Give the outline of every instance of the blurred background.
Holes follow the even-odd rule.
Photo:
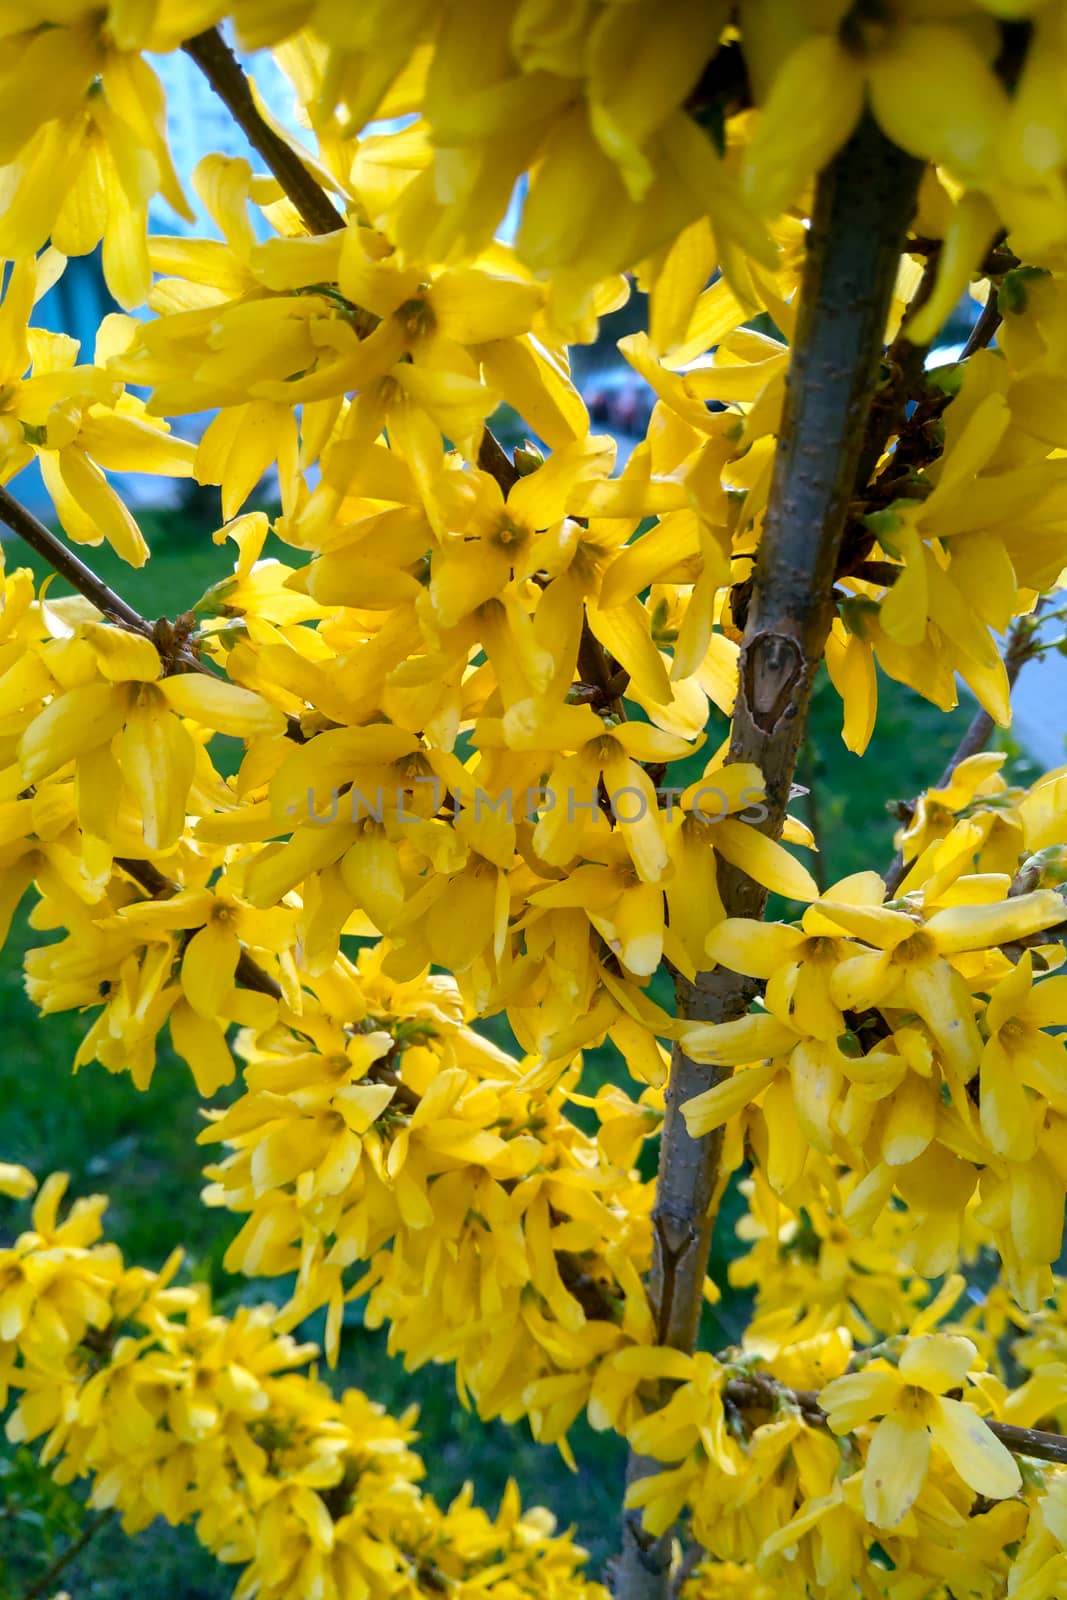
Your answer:
[[[41,1176],[54,1169],[69,1171],[73,1194],[104,1191],[112,1197],[107,1229],[130,1259],[157,1268],[179,1240],[186,1245],[189,1275],[210,1283],[220,1309],[230,1312],[239,1302],[287,1298],[285,1282],[231,1279],[220,1264],[236,1219],[196,1204],[203,1154],[194,1141],[201,1124],[199,1099],[185,1067],[165,1049],[148,1093],[93,1063],[73,1079],[70,1062],[90,1019],[74,1014],[40,1019],[22,993],[23,950],[41,941],[22,917],[0,959],[0,1159],[23,1162]],[[525,1502],[546,1504],[564,1524],[575,1523],[597,1574],[614,1549],[624,1452],[620,1442],[578,1425],[571,1435],[580,1470],[572,1476],[554,1449],[538,1446],[520,1429],[483,1424],[460,1407],[448,1367],[407,1374],[386,1353],[384,1335],[364,1327],[359,1304],[349,1307],[338,1383],[359,1386],[393,1411],[418,1403],[429,1490],[445,1502],[471,1478],[481,1501],[495,1506],[509,1475],[518,1478]],[[891,859],[894,825],[885,802],[910,798],[935,781],[974,711],[970,700],[948,717],[883,677],[878,728],[862,767],[840,742],[840,704],[826,684],[820,684],[798,778],[809,792],[796,806],[819,840],[821,882]],[[218,490],[135,477],[121,483],[154,551],[142,572],[128,570],[106,547],[88,554],[101,575],[147,615],[178,614],[223,575],[223,557],[207,536],[222,521]],[[62,1584],[75,1599],[138,1600],[147,1584],[176,1600],[214,1600],[230,1593],[234,1577],[202,1552],[192,1531],[159,1524],[129,1542],[113,1524],[101,1530],[63,1570]],[[0,1442],[0,1600],[39,1594],[41,1577],[85,1524],[85,1485],[57,1489],[28,1452]],[[575,351],[574,366],[596,431],[615,435],[622,460],[644,432],[654,397],[617,354],[615,340],[645,324],[644,300],[636,292],[627,307],[606,320],[596,344]],[[1065,761],[1067,659],[1051,648],[1022,674],[1014,732],[997,736],[1018,782]],[[188,195],[191,170],[205,150],[251,155],[238,131],[188,59],[179,53],[155,62],[167,89],[173,154]],[[96,258],[73,261],[37,311],[36,323],[80,338],[87,360],[100,319],[113,308]],[[265,54],[248,61],[276,115],[297,128],[289,84]],[[727,1287],[721,1305],[709,1311],[708,1344],[720,1349],[740,1336],[746,1302]],[[722,1209],[711,1270],[722,1285],[742,1202],[734,1189]],[[977,308],[963,301],[933,361],[957,360]],[[54,519],[40,482],[28,468],[12,489],[50,524]],[[150,219],[157,232],[197,231],[160,201]],[[619,1069],[606,1052],[587,1057],[590,1089]],[[0,1245],[21,1225],[25,1214],[0,1201]],[[507,444],[521,441],[517,418],[494,418]],[[272,485],[265,481],[256,503],[274,510]],[[486,1031],[508,1044],[506,1025],[491,1018]],[[8,566],[24,564],[25,550],[7,547]],[[315,1338],[314,1322],[300,1333]]]

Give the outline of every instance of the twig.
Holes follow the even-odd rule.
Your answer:
[[[919,474],[941,454],[942,440],[940,421],[953,396],[945,389],[931,393],[925,381],[925,360],[930,345],[915,346],[901,333],[887,352],[888,380],[874,398],[868,430],[868,441],[857,476],[854,502],[838,565],[837,578],[854,577],[889,588],[898,580],[902,569],[887,562],[867,559],[877,539],[865,521],[866,514],[900,499],[925,498],[931,487]],[[965,360],[990,343],[1002,319],[993,288],[958,359]],[[910,305],[905,325],[928,298],[936,275],[937,251],[929,256],[918,290]],[[870,479],[896,427],[897,442],[877,477]],[[910,417],[900,419],[905,401],[917,401]]]
[[[328,234],[345,226],[345,219],[336,209],[321,186],[304,165],[297,151],[270,126],[258,109],[247,77],[218,27],[213,27],[187,40],[182,47],[199,68],[258,154],[262,157],[312,234]]]
[[[682,1560],[674,1576],[672,1584],[672,1594],[676,1597],[680,1596],[685,1585],[707,1557],[707,1551],[698,1543],[691,1543],[686,1550]]]
[[[1044,601],[1039,600],[1033,611],[1017,618],[1009,631],[1003,658],[1009,687],[1014,687],[1022,668],[1035,652],[1035,639],[1038,620]],[[956,770],[963,761],[984,750],[996,726],[994,720],[984,708],[979,708],[949,760],[935,788],[942,789],[948,787]],[[885,876],[887,892],[891,897],[905,878],[908,869],[902,851],[898,851]],[[913,816],[917,801],[900,807],[904,816]]]
[[[991,246],[982,259],[979,270],[982,276],[991,277],[1003,276],[1021,265],[1022,259],[1000,242]],[[926,256],[940,252],[944,241],[920,236],[910,237],[904,248],[907,254]]]
[[[153,626],[112,590],[54,534],[4,488],[0,486],[0,519],[77,591],[90,600],[104,615],[134,631],[151,636]]]
[[[723,1394],[740,1410],[769,1409],[780,1403],[796,1405],[806,1422],[813,1425],[826,1425],[827,1415],[820,1405],[816,1391],[794,1390],[779,1384],[767,1375],[756,1373],[746,1378],[728,1380]],[[1013,1453],[1054,1463],[1067,1463],[1067,1435],[1058,1432],[1022,1427],[982,1417],[987,1428]]]
[[[984,305],[969,334],[960,356],[961,361],[967,359],[981,349],[987,348],[992,341],[1003,319],[998,303],[998,292],[995,286],[991,286]]]
[[[184,643],[175,647],[176,631],[166,618],[150,622],[112,590],[54,534],[4,488],[0,486],[0,519],[77,591],[92,602],[103,615],[119,625],[150,639],[159,652],[164,672],[194,672],[213,678],[217,675]],[[307,740],[298,717],[286,714],[286,736],[302,744]]]
[[[985,1419],[990,1430],[1011,1452],[1044,1461],[1067,1464],[1067,1436],[1049,1431],[1021,1427]]]
[[[329,233],[345,226],[345,221],[293,148],[273,131],[259,112],[243,69],[216,26],[188,40],[182,47],[196,63],[270,169],[312,233]],[[616,676],[602,646],[584,620],[579,655],[579,672],[598,692],[599,699],[617,716],[625,715]],[[484,427],[477,464],[495,479],[505,497],[520,477],[514,463],[490,429]],[[377,319],[360,306],[351,307],[362,322],[361,332],[368,333]]]
[[[280,184],[312,234],[329,234],[347,225],[315,177],[304,166],[297,152],[268,125],[256,105],[247,76],[217,26],[188,39],[182,47],[198,66]],[[490,429],[484,427],[477,464],[496,480],[505,496],[519,478],[518,469]],[[364,308],[347,301],[360,323],[360,332],[369,333],[378,319]],[[605,660],[604,683],[612,676]],[[594,638],[592,643],[602,654],[602,648]]]
[[[24,1590],[21,1600],[37,1600],[41,1596],[52,1592],[55,1581],[77,1555],[81,1553],[96,1535],[116,1514],[115,1509],[109,1506],[87,1521],[79,1535],[41,1575]]]
[[[131,858],[115,857],[115,865],[138,883],[152,899],[166,899],[178,892],[179,886],[163,874],[150,862]],[[236,980],[242,987],[262,993],[276,999],[282,998],[282,990],[275,980],[242,947],[235,973]]]
[[[895,426],[900,422],[905,403],[919,385],[923,376],[925,359],[929,345],[914,344],[903,332],[898,332],[884,357],[888,376],[884,385],[874,396],[867,422],[865,441],[857,464],[854,494],[862,497],[884,451]],[[929,298],[936,282],[939,252],[934,250],[927,258],[918,287],[909,305],[904,327]]]

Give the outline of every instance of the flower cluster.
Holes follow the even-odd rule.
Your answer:
[[[565,1433],[595,1391],[603,1358],[653,1338],[652,1319],[640,1276],[649,1263],[651,1186],[632,1170],[643,1141],[658,1131],[663,1096],[649,1088],[638,1103],[606,1084],[591,1102],[562,1083],[538,1093],[513,1059],[461,1024],[458,995],[444,978],[396,985],[382,973],[380,954],[363,953],[358,969],[332,973],[300,1015],[242,1043],[244,1093],[201,1134],[201,1142],[222,1142],[233,1151],[208,1171],[207,1202],[249,1214],[225,1257],[228,1268],[255,1276],[296,1273],[296,1288],[283,1316],[290,1325],[327,1304],[327,1353],[334,1359],[345,1300],[368,1294],[363,1316],[368,1327],[388,1323],[390,1345],[411,1368],[432,1361],[454,1363],[459,1393],[474,1400],[481,1415],[528,1416],[535,1435],[568,1451]],[[596,1139],[582,1133],[567,1112],[575,1097],[591,1105],[600,1126]]]
[[[227,1265],[295,1284],[284,1311],[215,1316],[202,1293],[123,1265],[86,1201],[58,1224],[54,1182],[0,1271],[0,1365],[18,1396],[11,1426],[138,1527],[161,1511],[246,1570],[241,1593],[341,1597],[431,1592],[590,1595],[573,1547],[509,1499],[495,1523],[462,1500],[443,1513],[419,1492],[409,1427],[310,1379],[290,1333],[323,1306],[331,1361],[353,1297],[409,1364],[452,1363],[462,1397],[561,1446],[581,1411],[665,1467],[630,1490],[651,1539],[685,1513],[706,1559],[683,1576],[687,1600],[730,1594],[1051,1600],[1067,1567],[1064,1475],[1014,1465],[1010,1428],[1067,1419],[1058,1259],[1067,1186],[1067,977],[1067,773],[1011,788],[996,756],[972,755],[903,814],[894,886],[871,869],[821,891],[794,851],[817,840],[793,817],[775,729],[799,725],[820,658],[842,701],[844,745],[862,754],[876,725],[878,670],[949,710],[964,682],[996,724],[1008,724],[1011,672],[1036,638],[1038,607],[1065,573],[1067,4],[746,0],[378,0],[108,4],[34,0],[1,18],[0,249],[0,479],[37,461],[66,534],[140,565],[149,548],[107,474],[135,469],[217,486],[234,568],[183,613],[150,622],[110,592],[3,492],[0,513],[80,590],[72,598],[8,565],[0,594],[0,929],[33,887],[27,990],[42,1012],[91,1012],[79,1055],[148,1089],[165,1033],[207,1099],[242,1074],[227,1106],[208,1108],[209,1203],[241,1216]],[[765,600],[793,410],[801,403],[824,217],[810,186],[857,129],[913,158],[917,207],[900,221],[876,318],[889,336],[855,470],[826,489],[844,517],[827,556],[802,672],[782,671],[779,635],[757,673],[749,646]],[[657,1213],[642,1144],[679,1142],[684,1124],[723,1180],[746,1166],[751,1252],[730,1275],[759,1302],[737,1351],[691,1353],[669,1335],[674,1225],[700,1236],[705,1219]],[[191,181],[211,237],[146,236],[152,196],[191,216],[167,154],[165,98],[147,56],[181,49],[232,109],[256,160],[206,152]],[[619,347],[655,400],[646,434],[621,464],[614,439],[593,434],[569,356],[631,292],[648,291],[648,324]],[[92,362],[32,319],[66,262],[100,244],[117,312],[102,324]],[[273,47],[306,118],[308,146],[276,128],[216,26],[223,19],[247,48]],[[927,372],[923,355],[968,284],[985,307],[959,361]],[[1003,1265],[984,1302],[943,1328],[963,1279]],[[771,892],[794,905],[776,922],[740,915]],[[170,419],[213,414],[196,445],[171,435]],[[276,470],[281,514],[245,509]],[[512,243],[495,237],[519,187],[524,200]],[[487,423],[499,416],[523,441],[505,450]]]
[[[1061,1424],[1067,1399],[1061,1279],[1054,1303],[1036,1313],[1022,1313],[1000,1288],[958,1309],[965,1278],[951,1275],[933,1298],[894,1250],[892,1230],[882,1225],[878,1242],[855,1240],[834,1208],[844,1196],[825,1193],[819,1214],[793,1213],[756,1179],[752,1210],[738,1230],[758,1242],[730,1271],[737,1284],[756,1285],[756,1306],[742,1345],[720,1354],[672,1355],[673,1395],[629,1427],[633,1445],[664,1464],[629,1492],[650,1533],[662,1532],[688,1507],[691,1534],[705,1553],[683,1592],[698,1600],[723,1595],[808,1597],[849,1593],[942,1595],[944,1583],[978,1594],[1053,1596],[1065,1570],[1064,1468],[1027,1454],[1042,1438],[1011,1431]],[[990,1242],[990,1231],[972,1216],[969,1241],[975,1253]],[[867,1590],[853,1588],[860,1572],[868,1576]],[[796,1302],[784,1304],[783,1283]]]
[[[1067,840],[1063,773],[1051,773],[1026,793],[998,791],[989,759],[977,756],[957,770],[954,795],[933,792],[903,841],[915,855],[896,900],[885,904],[885,883],[873,872],[834,884],[794,925],[724,920],[709,939],[709,954],[765,984],[760,1008],[735,1022],[689,1031],[687,1049],[699,1057],[741,1069],[683,1108],[694,1137],[726,1123],[729,1163],[736,1167],[751,1148],[767,1184],[797,1212],[845,1166],[853,1177],[840,1212],[855,1234],[867,1234],[896,1195],[907,1207],[908,1235],[900,1244],[915,1270],[928,1278],[952,1269],[960,1256],[968,1204],[992,1233],[1016,1293],[1033,1306],[1049,1291],[1049,1266],[1060,1254],[1067,1174],[1061,1156],[1063,1118],[1067,1107],[1067,1055],[1058,1031],[1067,1020],[1067,983],[1046,972],[1063,961],[1064,897],[1043,878],[1059,884],[1061,847]],[[981,776],[993,793],[967,801]]]
[[[64,1219],[58,1214],[67,1179],[55,1174],[42,1185],[34,1205],[32,1225],[0,1252],[0,1381],[15,1397],[6,1428],[11,1440],[36,1442],[61,1483],[88,1477],[93,1506],[116,1508],[130,1533],[163,1515],[172,1525],[194,1522],[198,1539],[222,1561],[243,1568],[237,1591],[276,1600],[297,1592],[338,1600],[355,1594],[381,1598],[448,1588],[458,1593],[602,1600],[606,1591],[582,1575],[583,1552],[554,1531],[554,1519],[539,1507],[523,1511],[512,1484],[495,1519],[474,1506],[469,1488],[443,1509],[418,1487],[423,1469],[414,1447],[414,1413],[395,1420],[356,1389],[336,1397],[307,1369],[316,1349],[281,1332],[272,1306],[242,1307],[230,1318],[213,1311],[205,1286],[178,1283],[179,1250],[159,1273],[126,1265],[118,1249],[101,1238],[104,1197],[77,1199]],[[0,1192],[27,1194],[35,1185],[25,1169],[0,1165]]]

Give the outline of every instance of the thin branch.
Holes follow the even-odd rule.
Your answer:
[[[150,861],[121,857],[115,857],[115,865],[138,883],[152,899],[165,900],[177,893],[180,886],[161,873]],[[282,999],[282,990],[276,981],[242,948],[235,972],[236,981],[244,988],[265,994],[276,999]]]
[[[0,486],[0,519],[77,591],[94,604],[101,613],[115,623],[150,639],[159,652],[165,676],[175,672],[194,672],[213,678],[217,675],[184,643],[178,630],[165,618],[150,622],[112,590],[54,534],[4,488]],[[286,714],[286,736],[302,744],[306,738],[298,717]]]
[[[217,27],[188,40],[183,47],[194,60],[286,192],[312,233],[329,233],[345,225],[345,221],[291,147],[270,128],[257,110],[246,75]],[[619,716],[622,708],[612,669],[602,646],[585,623],[579,655],[579,670]],[[518,469],[488,426],[483,431],[477,465],[495,479],[505,496],[519,479]],[[362,308],[355,306],[356,313],[369,316]]]
[[[1067,1464],[1067,1436],[1049,1431],[1021,1427],[985,1418],[987,1427],[1013,1453],[1054,1463]]]
[[[247,76],[217,26],[189,39],[183,47],[207,78],[298,211],[311,233],[327,234],[345,226],[345,218],[339,214],[318,182],[303,164],[297,152],[270,127],[257,108]],[[579,670],[584,680],[596,689],[600,702],[618,716],[624,715],[618,678],[603,648],[584,621],[579,654]],[[495,479],[505,496],[520,476],[512,460],[488,426],[483,431],[477,465]],[[361,307],[353,305],[353,312],[362,319],[361,332],[368,333],[378,319]]]
[[[826,1426],[827,1415],[820,1405],[816,1391],[798,1391],[779,1384],[767,1375],[755,1373],[743,1379],[731,1379],[726,1383],[724,1397],[741,1411],[771,1409],[782,1403],[796,1405],[806,1423]],[[1059,1432],[1022,1427],[983,1417],[985,1425],[1012,1453],[1057,1464],[1067,1464],[1067,1436]]]
[[[78,1554],[82,1552],[96,1535],[116,1515],[115,1508],[107,1507],[88,1520],[78,1536],[41,1575],[24,1590],[21,1600],[37,1600],[41,1596],[52,1593],[57,1579]]]
[[[1000,242],[990,247],[976,270],[975,276],[1000,277],[1022,265],[1022,259]],[[930,256],[941,251],[943,240],[917,236],[908,239],[905,248],[906,253],[913,255]]]
[[[886,352],[884,360],[887,376],[885,383],[875,394],[871,404],[863,447],[857,464],[854,493],[861,497],[884,452],[892,434],[903,418],[906,403],[920,386],[929,345],[915,344],[900,330]],[[929,299],[936,282],[939,252],[934,251],[926,260],[920,281],[903,321],[906,328],[912,317]]]
[[[262,157],[312,234],[328,234],[344,227],[345,219],[336,209],[321,186],[305,166],[298,152],[270,126],[257,107],[248,78],[217,26],[188,39],[182,47],[199,68],[258,154]]]
[[[193,59],[286,193],[312,234],[328,234],[347,225],[315,177],[306,169],[297,152],[268,125],[256,105],[247,76],[217,26],[187,40],[182,49]],[[477,465],[495,479],[505,496],[518,479],[518,469],[488,426],[483,431]],[[604,695],[614,680],[605,652],[586,625],[582,641],[583,659],[594,686]],[[365,309],[350,302],[363,334],[369,333],[378,319]],[[617,694],[610,704],[617,714],[622,714]]]
[[[1009,689],[1013,688],[1023,667],[1036,652],[1036,633],[1043,600],[1039,600],[1033,611],[1017,618],[1010,628],[1003,657]],[[984,708],[979,708],[949,760],[935,787],[941,789],[948,787],[956,770],[962,762],[985,749],[996,725],[994,720]],[[909,864],[905,862],[902,852],[898,851],[885,876],[887,892],[892,897],[905,878]],[[909,820],[918,805],[917,801],[904,803],[897,809],[903,820]]]
[[[87,598],[106,616],[130,629],[151,637],[152,625],[112,590],[54,534],[4,488],[0,486],[0,519],[78,592]]]
[[[1003,319],[999,306],[999,294],[996,285],[991,285],[984,305],[969,334],[961,353],[960,360],[964,360],[990,345]]]
[[[679,1565],[672,1582],[672,1596],[678,1597],[688,1581],[707,1558],[707,1551],[698,1543],[691,1543],[686,1550],[682,1560]]]

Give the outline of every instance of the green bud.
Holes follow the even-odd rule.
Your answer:
[[[1001,283],[997,297],[997,307],[1002,316],[1018,315],[1026,311],[1028,300],[1028,286],[1032,281],[1049,276],[1046,269],[1029,266],[1021,266],[1008,272]]]
[[[514,465],[520,477],[528,476],[544,463],[544,456],[539,448],[533,441],[526,439],[522,446],[517,447],[513,453]]]

